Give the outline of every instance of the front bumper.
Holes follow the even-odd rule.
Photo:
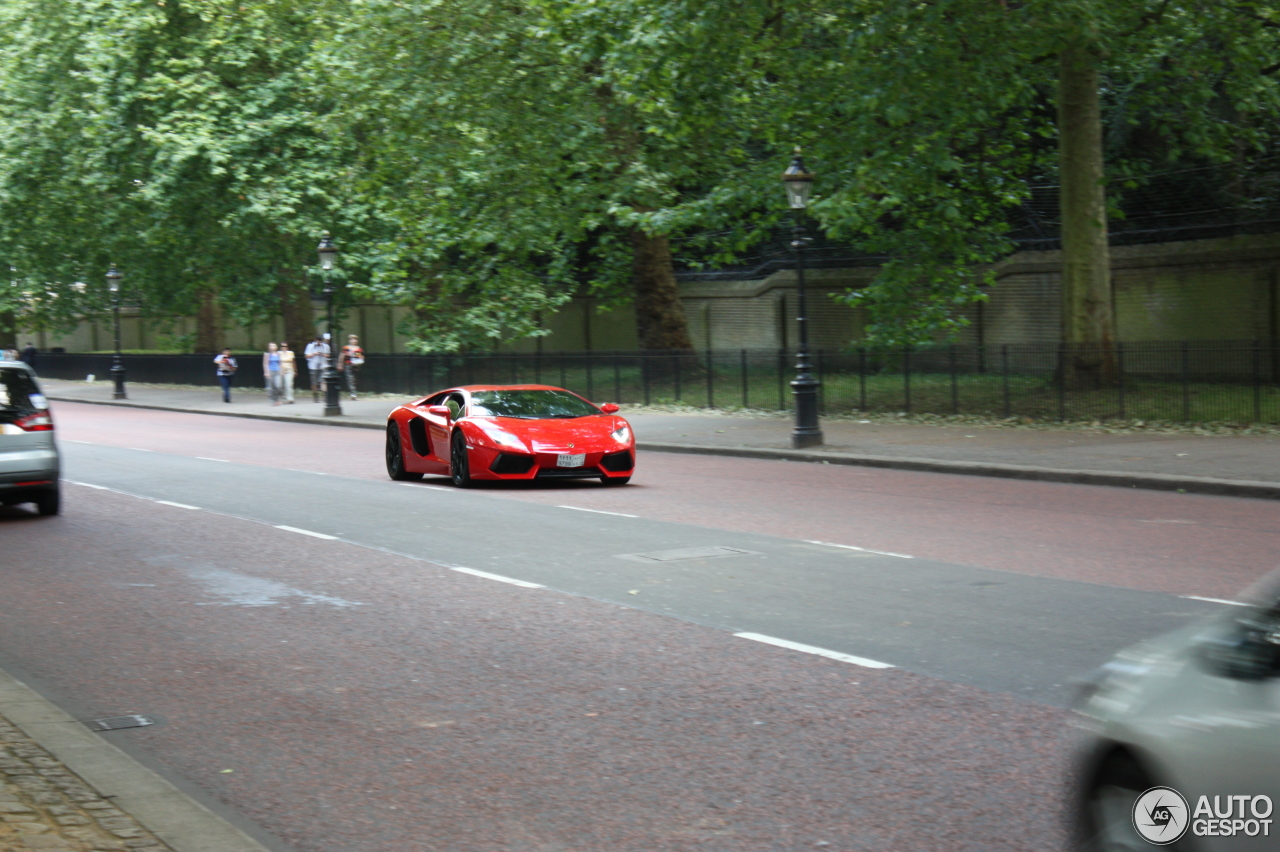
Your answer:
[[[564,469],[558,466],[559,452],[522,453],[480,447],[472,449],[472,476],[477,478],[509,480],[600,478],[605,477],[613,478],[630,476],[636,463],[633,448],[586,451],[583,465]]]

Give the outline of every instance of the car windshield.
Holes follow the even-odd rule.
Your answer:
[[[0,421],[6,422],[11,421],[18,416],[45,407],[44,399],[39,393],[37,386],[28,373],[22,370],[0,369]]]
[[[496,390],[475,392],[471,398],[471,414],[529,419],[574,418],[600,414],[600,410],[578,397],[565,391],[551,390]]]

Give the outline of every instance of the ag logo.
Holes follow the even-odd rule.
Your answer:
[[[1147,790],[1139,796],[1133,807],[1132,819],[1135,828],[1141,838],[1154,845],[1167,845],[1178,841],[1186,832],[1190,823],[1188,806],[1184,797],[1171,787],[1157,786]]]

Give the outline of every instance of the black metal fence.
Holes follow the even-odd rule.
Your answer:
[[[867,411],[1024,417],[1040,420],[1102,420],[1219,421],[1257,423],[1280,423],[1280,350],[1275,341],[1122,342],[1106,349],[1048,344],[937,347],[918,350],[815,351],[814,369],[822,384],[820,400],[823,413]],[[794,376],[795,353],[775,350],[716,350],[697,353],[617,351],[435,355],[370,355],[361,369],[359,383],[362,392],[420,395],[451,386],[473,384],[543,383],[569,388],[593,400],[648,404],[679,403],[697,407],[790,409],[790,381]],[[216,385],[211,355],[130,355],[123,358],[130,382]],[[112,357],[104,355],[41,355],[37,369],[44,376],[67,379],[107,378]],[[260,358],[239,357],[238,386],[263,385]],[[305,365],[300,365],[297,387],[310,386]]]

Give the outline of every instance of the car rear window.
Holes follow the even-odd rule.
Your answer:
[[[0,369],[0,422],[10,422],[23,414],[48,407],[45,399],[39,392],[38,386],[29,374],[23,370]]]

